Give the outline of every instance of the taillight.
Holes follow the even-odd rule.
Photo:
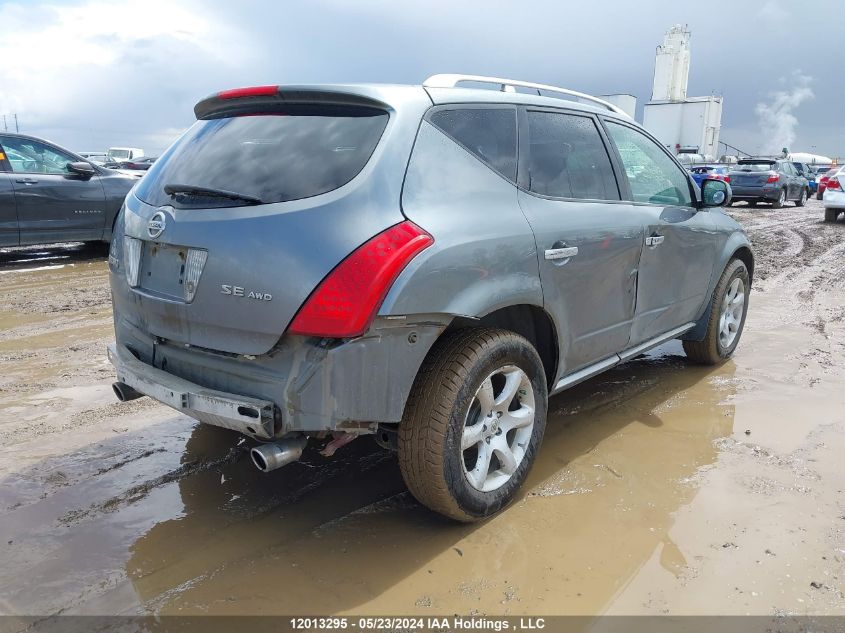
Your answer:
[[[842,191],[842,187],[840,182],[837,177],[830,177],[827,182],[826,189],[831,190],[837,190]]]
[[[232,99],[245,97],[272,96],[278,94],[278,86],[258,86],[256,87],[251,87],[232,89],[219,92],[216,96],[220,99]]]
[[[390,287],[404,268],[415,256],[434,242],[432,236],[410,221],[404,221],[375,236],[358,248],[338,265],[315,289],[300,309],[288,328],[289,333],[334,338],[348,338],[358,336],[366,332]]]
[[[730,183],[731,181],[731,177],[728,175],[727,175],[723,177],[723,179],[725,182]]]
[[[778,174],[773,174],[768,177],[768,178],[766,182],[769,183],[775,183],[779,181],[780,179],[780,175]]]

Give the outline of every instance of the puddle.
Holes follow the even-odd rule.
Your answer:
[[[689,478],[716,458],[715,439],[731,436],[733,420],[732,362],[715,370],[688,365],[674,344],[655,355],[632,362],[552,399],[547,433],[540,456],[519,501],[505,513],[477,526],[453,525],[417,505],[405,491],[395,459],[364,437],[329,461],[317,456],[266,476],[251,465],[238,435],[175,417],[166,422],[106,440],[77,453],[50,460],[0,486],[3,507],[14,508],[8,534],[16,545],[12,567],[30,569],[24,580],[0,576],[0,591],[16,613],[70,608],[70,612],[242,613],[425,612],[419,603],[438,613],[475,609],[484,612],[528,613],[542,604],[544,613],[594,613],[659,549],[670,568],[684,564],[677,550],[667,550],[673,513],[696,494]],[[40,480],[49,492],[43,500],[34,494]],[[30,493],[8,496],[29,481]]]

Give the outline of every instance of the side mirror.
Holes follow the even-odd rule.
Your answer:
[[[732,197],[732,190],[730,185],[725,181],[709,178],[705,178],[702,183],[701,189],[702,193],[702,207],[720,207],[730,204]]]
[[[86,162],[80,161],[78,162],[73,162],[66,165],[67,170],[72,174],[73,174],[87,178],[93,177],[96,173],[95,167]]]

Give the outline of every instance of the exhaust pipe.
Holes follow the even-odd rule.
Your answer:
[[[130,386],[122,382],[113,382],[112,388],[117,398],[120,402],[127,402],[144,396],[145,394],[139,392]]]
[[[254,447],[250,451],[250,455],[253,462],[258,469],[266,473],[299,460],[307,442],[307,436],[301,435]]]

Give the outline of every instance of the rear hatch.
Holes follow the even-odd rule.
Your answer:
[[[771,161],[741,161],[730,171],[731,184],[735,187],[763,187],[767,182],[770,176],[775,175],[775,163]]]
[[[243,95],[206,100],[196,107],[200,120],[155,163],[127,200],[121,249],[127,285],[122,288],[125,301],[115,293],[115,312],[146,333],[173,341],[237,354],[262,354],[271,349],[314,288],[346,256],[369,238],[403,219],[398,202],[381,198],[370,176],[382,150],[391,113],[387,106],[349,95],[321,96],[315,104],[265,94]]]

